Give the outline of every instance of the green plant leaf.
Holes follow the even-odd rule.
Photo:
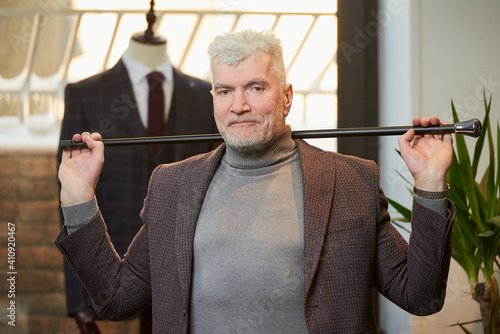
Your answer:
[[[408,224],[404,225],[400,224],[397,222],[393,220],[392,223],[399,228],[403,230],[407,233],[411,233],[411,232],[407,227]]]
[[[478,319],[476,320],[466,322],[458,323],[450,325],[447,326],[449,327],[453,327],[458,326],[462,328],[466,333],[472,333],[470,332],[462,326],[465,325],[469,324],[480,323],[484,321],[482,319]]]
[[[487,171],[488,177],[486,193],[487,193],[486,198],[488,210],[487,208],[485,212],[486,214],[486,218],[489,218],[495,215],[494,208],[495,202],[493,198],[496,197],[496,187],[494,177],[495,179],[495,154],[494,147],[491,130],[491,127],[487,127],[487,131],[489,148],[489,166]],[[489,108],[488,113],[489,115]],[[489,119],[488,122],[489,125]]]
[[[405,207],[397,202],[393,200],[388,198],[388,202],[406,219],[407,223],[411,221],[411,210]]]
[[[487,102],[485,91],[483,89],[483,95],[485,110],[485,116],[482,124],[483,130],[480,135],[477,139],[474,151],[473,168],[472,166],[474,178],[477,173],[477,169],[479,162],[481,154],[483,148],[486,135],[486,130],[489,126],[489,114],[491,105],[491,101],[492,97],[490,96],[489,102]]]
[[[464,333],[468,334],[472,334],[473,333],[469,331],[461,324],[459,324],[460,328],[462,329]]]
[[[492,237],[490,236],[494,235],[494,231],[490,230],[488,230],[482,233],[478,234],[478,236],[483,237]]]
[[[462,136],[455,136],[458,158],[461,174],[463,178],[465,189],[469,189],[473,191],[466,191],[472,219],[480,233],[484,231],[484,227],[481,220],[479,207],[478,200],[476,196],[475,187],[475,183],[473,171],[471,164],[470,159],[465,140]],[[454,121],[458,123],[458,116],[454,105],[452,100],[452,110]],[[484,131],[483,130],[480,137],[484,135]]]
[[[490,334],[495,332],[495,323],[500,305],[500,300],[498,283],[494,275],[490,275],[487,279],[490,283],[491,303],[490,305],[491,309],[491,315],[489,321],[490,327],[489,325],[490,330]]]
[[[500,215],[493,217],[486,220],[487,223],[495,225],[499,227],[500,227]]]
[[[487,201],[481,192],[480,186],[477,182],[474,184],[474,188],[476,195],[478,206],[478,213],[481,220],[482,221],[486,220],[487,218],[486,214],[489,210],[488,211]]]
[[[490,178],[490,174],[491,166],[488,166],[479,184],[479,188],[482,195],[483,196],[486,198],[488,197],[488,185]]]
[[[453,158],[452,163],[449,170],[447,174],[447,181],[450,186],[451,190],[451,195],[450,200],[451,202],[468,212],[467,198],[465,189],[465,185],[463,181],[462,174],[456,153],[453,150]]]
[[[500,214],[500,198],[499,200],[500,192],[500,126],[498,122],[497,125],[497,167],[496,186],[496,190],[493,195],[493,201],[492,206],[494,210],[494,214],[491,216],[494,216]]]
[[[413,184],[412,182],[411,182],[400,173],[400,171],[396,171],[396,172],[410,187],[410,191],[413,196],[413,190],[412,192]]]

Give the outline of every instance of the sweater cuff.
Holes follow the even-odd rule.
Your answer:
[[[415,194],[414,199],[414,200],[418,202],[420,205],[433,211],[445,217],[448,217],[449,213],[448,203],[448,199],[444,198],[445,199],[430,199],[421,197]]]
[[[66,227],[69,235],[90,221],[97,213],[99,209],[97,203],[95,195],[91,200],[83,203],[71,206],[61,206],[64,219],[64,224]]]

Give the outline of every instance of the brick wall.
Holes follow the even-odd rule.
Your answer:
[[[59,230],[58,194],[56,152],[0,151],[0,275],[1,279],[0,292],[0,333],[33,334],[75,334],[79,332],[73,319],[66,316],[63,264],[63,259],[53,242]],[[120,333],[131,334],[138,333],[138,320],[123,322],[97,321],[102,334]],[[15,327],[9,325],[9,317],[13,312],[7,309],[15,301]],[[9,249],[15,237],[15,262],[9,263]],[[9,234],[9,227],[15,230],[15,234]],[[14,264],[14,269],[8,266]]]

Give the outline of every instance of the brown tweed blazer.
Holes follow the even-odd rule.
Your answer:
[[[408,312],[419,315],[426,315],[439,311],[443,305],[451,251],[450,236],[454,211],[453,206],[449,217],[444,217],[414,202],[411,240],[409,246],[388,220],[387,202],[378,184],[378,170],[374,162],[323,151],[297,139],[297,145],[301,163],[304,190],[305,250],[305,312],[309,333],[376,333],[372,294],[373,287]],[[121,260],[107,238],[105,225],[99,213],[91,222],[69,236],[63,228],[55,242],[88,290],[96,311],[103,318],[119,320],[137,313],[152,303],[154,333],[188,333],[191,278],[194,232],[205,194],[225,149],[224,143],[215,151],[156,169],[151,179],[142,214],[144,225]]]

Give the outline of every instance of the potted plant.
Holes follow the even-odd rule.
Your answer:
[[[450,202],[454,204],[457,210],[451,237],[453,250],[452,256],[456,261],[466,272],[470,286],[472,298],[478,302],[482,318],[472,322],[483,322],[483,333],[500,333],[500,325],[499,308],[500,304],[499,287],[494,274],[495,266],[499,269],[500,241],[500,129],[497,123],[496,158],[493,138],[489,118],[491,103],[491,96],[488,101],[484,92],[484,99],[485,115],[482,134],[478,137],[471,160],[464,138],[460,136],[455,137],[456,148],[453,153],[453,162],[446,177],[451,189]],[[410,222],[412,211],[392,199],[388,199],[390,204],[400,213],[402,217],[393,219],[394,224],[401,226],[400,222]],[[482,153],[485,140],[488,140],[489,152],[489,166],[478,182],[478,164]],[[460,122],[452,100],[452,110],[454,122]],[[464,332],[469,333],[464,326],[468,323],[458,323]],[[480,271],[485,281],[479,281]]]

